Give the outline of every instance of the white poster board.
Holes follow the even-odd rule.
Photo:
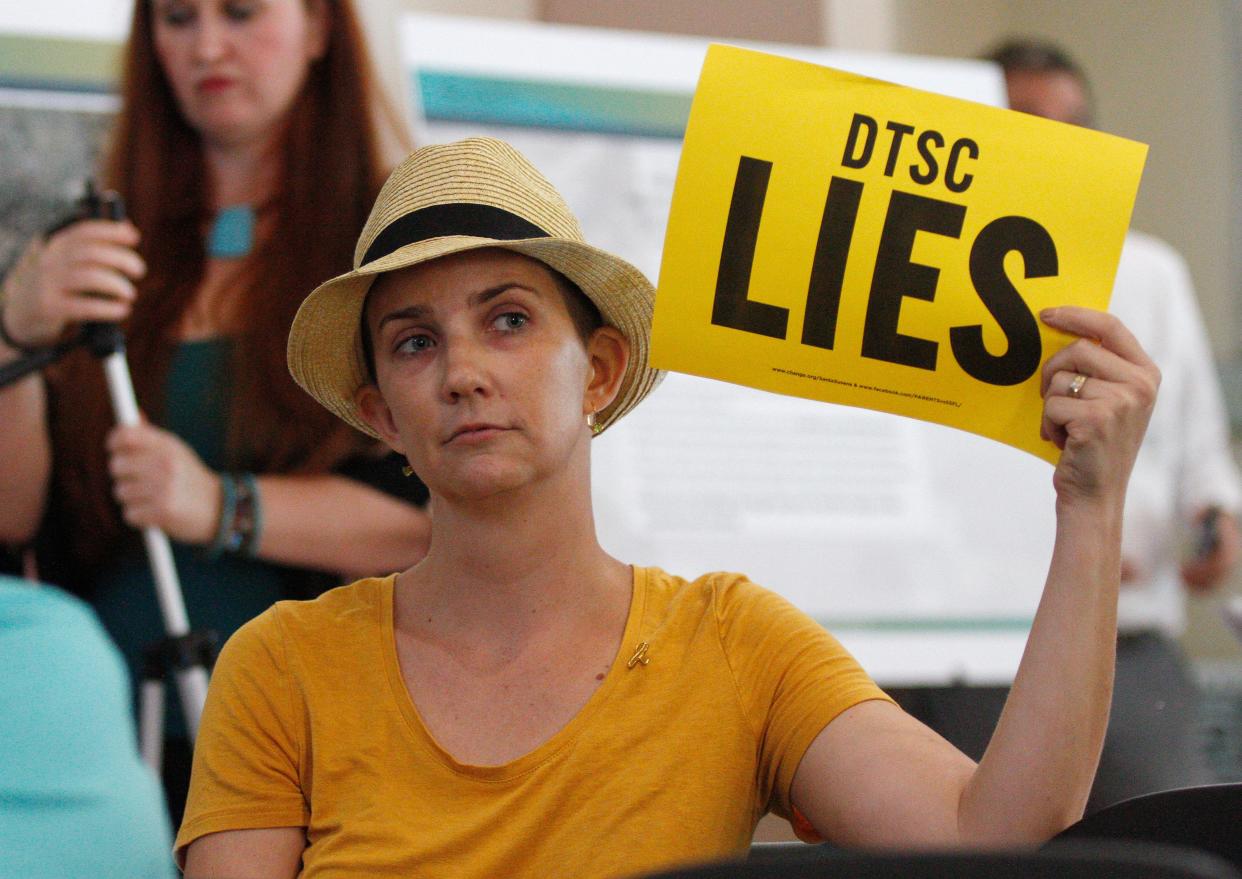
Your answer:
[[[600,541],[616,557],[691,577],[708,570],[739,570],[782,594],[829,627],[882,683],[1008,683],[1016,668],[1048,565],[1054,529],[1051,468],[1044,462],[1005,446],[951,429],[872,412],[782,397],[689,376],[671,375],[645,403],[594,443],[594,493]],[[707,40],[475,18],[411,15],[402,20],[402,45],[415,93],[425,106],[423,143],[486,133],[512,141],[564,193],[591,242],[626,257],[655,279],[678,157],[677,112],[687,112]],[[801,47],[748,44],[756,48],[982,102],[1003,104],[1003,83],[995,67],[977,62],[844,53]]]

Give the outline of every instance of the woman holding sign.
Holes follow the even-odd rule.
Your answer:
[[[1074,307],[1043,314],[1047,325],[1083,337],[1045,363],[1043,432],[1064,450],[1056,472],[1058,533],[1045,593],[1008,706],[986,755],[978,766],[895,706],[829,634],[782,599],[736,574],[707,574],[692,581],[611,558],[596,541],[591,501],[590,440],[636,406],[660,379],[646,361],[654,290],[636,268],[584,243],[575,219],[547,181],[506,143],[477,139],[417,150],[388,179],[359,241],[354,271],[321,285],[304,303],[291,332],[288,361],[299,383],[345,421],[381,438],[408,459],[430,488],[434,513],[430,554],[419,564],[390,578],[361,580],[308,603],[283,602],[243,628],[224,648],[209,695],[178,852],[192,876],[438,875],[459,877],[572,873],[582,877],[620,876],[744,852],[760,815],[772,810],[844,845],[1009,845],[1042,842],[1082,814],[1107,720],[1123,491],[1158,385],[1158,372],[1125,328],[1107,314]]]

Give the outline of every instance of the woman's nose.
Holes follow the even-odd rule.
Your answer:
[[[485,359],[485,350],[482,346],[466,340],[455,340],[441,346],[441,364],[443,371],[442,387],[445,398],[450,401],[455,401],[468,396],[487,396],[491,390]]]
[[[204,8],[200,13],[195,24],[194,41],[193,47],[196,61],[203,63],[209,63],[218,59],[225,53],[228,36],[226,24],[218,14]]]

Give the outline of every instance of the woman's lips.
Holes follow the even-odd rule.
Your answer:
[[[234,80],[226,77],[209,77],[200,81],[197,86],[197,90],[201,93],[208,94],[215,94],[226,90],[233,85]]]
[[[471,424],[462,427],[453,432],[448,441],[450,443],[471,443],[484,441],[504,432],[506,428],[490,424]]]

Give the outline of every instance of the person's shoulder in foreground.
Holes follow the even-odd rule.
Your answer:
[[[84,877],[95,879],[165,879],[176,874],[168,851],[171,838],[165,805],[156,779],[138,757],[130,705],[130,687],[120,658],[87,605],[51,587],[0,577],[0,730],[0,864],[4,874],[25,879]]]

